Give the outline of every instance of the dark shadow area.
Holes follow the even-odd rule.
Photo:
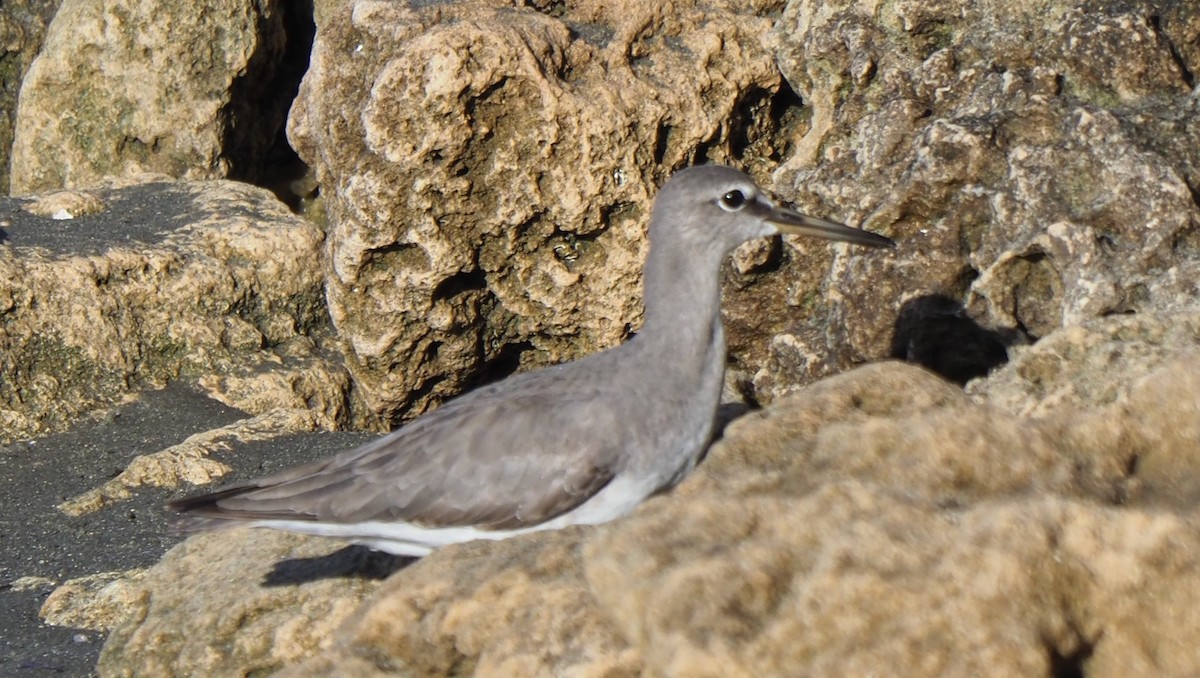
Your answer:
[[[1052,678],[1082,678],[1086,675],[1085,664],[1094,652],[1094,645],[1087,643],[1082,643],[1079,648],[1068,654],[1064,655],[1053,644],[1048,647]]]
[[[225,157],[230,163],[229,178],[261,186],[273,192],[294,210],[298,209],[302,200],[311,190],[304,181],[309,169],[292,148],[286,136],[287,116],[308,66],[316,31],[313,15],[313,0],[274,1],[268,14],[260,16],[257,29],[259,42],[244,74],[233,83],[229,103],[224,112],[228,119],[222,144]]]
[[[372,580],[381,580],[419,560],[413,557],[398,556],[372,550],[364,546],[351,545],[327,555],[318,557],[290,559],[278,562],[263,581],[263,586],[272,587],[298,585],[329,578],[356,578]]]
[[[473,269],[456,273],[446,278],[437,284],[430,295],[431,301],[435,303],[439,301],[452,299],[465,293],[484,291],[488,289],[486,275],[483,270]]]
[[[751,406],[745,403],[739,402],[726,402],[719,405],[713,431],[713,440],[716,441],[722,438],[726,427],[733,421],[748,413],[752,410]]]
[[[515,374],[520,370],[522,357],[525,353],[536,349],[531,342],[524,341],[504,344],[493,358],[484,362],[479,371],[472,375],[466,383],[466,390],[470,390],[503,380]]]
[[[0,676],[91,676],[107,633],[92,630],[49,626],[41,622],[38,610],[56,585],[75,577],[149,567],[180,540],[166,533],[166,514],[160,509],[169,489],[144,487],[130,499],[112,504],[97,512],[72,517],[55,508],[62,501],[98,486],[124,469],[136,456],[183,442],[188,436],[242,419],[247,415],[215,401],[190,386],[177,383],[111,410],[101,419],[84,418],[69,431],[0,447],[0,535]],[[21,578],[33,576],[47,578],[35,586],[15,585]]]
[[[54,254],[85,255],[99,253],[118,246],[127,246],[137,243],[152,245],[160,243],[195,214],[195,195],[183,185],[171,183],[145,183],[114,191],[98,191],[109,208],[97,214],[86,214],[70,219],[59,220],[33,214],[23,209],[28,199],[0,197],[0,241],[17,248],[28,247],[44,248]]]
[[[964,385],[973,378],[985,375],[1008,360],[1007,348],[1021,338],[1017,330],[992,330],[981,326],[969,317],[960,303],[948,297],[934,294],[922,296],[908,301],[902,307],[895,323],[889,357],[920,365],[959,385]]]
[[[760,88],[750,88],[738,102],[730,124],[729,139],[731,154],[741,162],[766,159],[776,164],[789,156],[795,139],[802,137],[798,127],[805,110],[803,101],[791,88],[786,81],[782,81],[778,90],[773,92]]]

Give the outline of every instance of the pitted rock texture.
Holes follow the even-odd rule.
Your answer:
[[[125,622],[110,635],[114,647],[146,644],[177,652],[150,653],[138,658],[102,655],[96,671],[103,676],[249,675],[276,670],[311,653],[313,648],[327,643],[334,629],[352,614],[364,597],[379,586],[375,580],[350,577],[264,586],[271,578],[275,562],[259,560],[250,570],[246,569],[261,549],[268,548],[287,565],[302,569],[306,560],[320,558],[328,546],[282,533],[242,532],[239,543],[224,542],[216,551],[210,538],[194,539],[174,549],[144,575],[141,584],[159,579],[162,571],[174,572],[172,582],[165,586],[149,585],[126,593]],[[213,647],[189,643],[188,638],[198,635],[229,638],[230,643],[215,652]],[[165,623],[130,624],[130,618],[152,619]]]
[[[273,82],[285,49],[284,4],[262,0],[217,0],[198,12],[194,4],[170,0],[130,3],[98,3],[87,0],[64,0],[49,28],[41,52],[29,69],[22,86],[12,149],[11,183],[13,195],[90,185],[107,177],[136,172],[156,172],[191,179],[254,177],[284,120],[286,99],[278,100]]]
[[[802,203],[823,204],[846,220],[891,235],[902,244],[897,257],[855,258],[839,265],[855,267],[853,276],[834,276],[826,294],[839,298],[849,286],[868,285],[874,296],[854,296],[835,308],[816,302],[806,320],[773,341],[771,360],[754,380],[763,401],[839,366],[823,349],[834,338],[864,353],[886,339],[885,325],[857,322],[875,312],[875,300],[939,294],[963,301],[982,324],[1043,337],[1061,327],[1108,315],[1187,305],[1200,293],[1200,149],[1187,141],[1200,135],[1200,101],[1194,93],[1200,61],[1200,9],[1193,3],[1118,2],[1081,7],[1056,1],[898,2],[881,11],[879,3],[854,0],[796,0],[790,3],[771,36],[782,73],[812,111],[811,128],[777,172],[781,193]]]
[[[328,241],[328,302],[352,371],[370,404],[385,415],[408,417],[478,381],[522,369],[570,359],[616,344],[641,324],[640,276],[648,209],[657,185],[678,168],[700,161],[741,163],[769,186],[769,172],[804,125],[763,41],[781,4],[588,2],[537,10],[501,2],[401,3],[360,0],[318,12],[318,35],[311,65],[289,120],[289,137],[320,178],[331,222]],[[775,246],[745,254],[730,281],[730,341],[739,356],[806,306],[809,292],[827,275],[828,256],[810,263],[808,251],[826,252],[825,243],[784,254]],[[759,273],[784,267],[805,277],[764,283]]]
[[[267,191],[231,182],[158,182],[70,194],[91,196],[106,210],[69,219],[33,215],[24,206],[55,201],[52,195],[36,200],[6,199],[0,206],[0,388],[0,440],[11,441],[60,430],[84,412],[117,403],[132,390],[160,386],[176,376],[239,372],[251,365],[282,362],[290,350],[300,355],[313,353],[309,336],[327,327],[320,274],[320,230],[292,214]],[[331,404],[346,398],[344,389],[340,395],[322,394],[320,401]]]
[[[1200,670],[1192,639],[1200,629],[1200,484],[1186,480],[1200,476],[1200,377],[1193,336],[1157,333],[1170,314],[1131,325],[1123,316],[1096,321],[1087,334],[1129,346],[1140,359],[1081,361],[1059,378],[1080,385],[1111,378],[1127,385],[1108,400],[1046,399],[1038,412],[973,396],[919,368],[893,362],[872,365],[815,383],[731,424],[696,472],[671,493],[651,499],[628,517],[602,526],[446,547],[394,574],[330,638],[311,638],[306,649],[215,620],[212,633],[186,637],[171,630],[185,622],[166,606],[126,619],[105,648],[101,675],[133,675],[135,665],[182,676],[189,670],[177,657],[210,657],[231,644],[259,649],[227,667],[236,671],[277,661],[284,648],[295,658],[282,675],[495,675],[834,676],[869,673],[883,667],[899,675],[1191,675]],[[201,589],[225,580],[256,580],[264,564],[287,556],[274,540],[252,549],[253,531],[232,531],[191,541],[180,549],[242,552],[244,571],[225,565],[208,572],[165,562],[144,579],[151,592],[176,590],[183,577]],[[239,619],[257,629],[285,612],[258,602],[238,608]],[[1027,373],[1041,359],[1031,350],[1018,353],[1010,369]],[[188,615],[232,617],[217,598]],[[238,592],[239,600],[261,601],[266,593],[252,588]],[[1044,341],[1069,341],[1070,327]],[[997,390],[1013,377],[996,373]],[[1136,348],[1157,342],[1158,352]]]
[[[13,140],[18,96],[22,80],[42,45],[48,25],[62,0],[7,0],[0,9],[0,195],[7,195],[9,191],[10,154]]]

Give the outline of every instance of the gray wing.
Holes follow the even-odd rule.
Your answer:
[[[308,465],[201,496],[172,502],[171,508],[194,515],[236,520],[287,519],[347,523],[370,521],[406,521],[430,527],[473,525],[490,529],[511,529],[538,524],[575,508],[604,487],[617,473],[624,444],[624,428],[599,394],[551,389],[538,392],[485,391],[460,398],[383,438],[323,462]]]

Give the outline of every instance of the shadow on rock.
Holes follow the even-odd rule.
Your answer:
[[[363,546],[352,545],[321,557],[291,559],[279,561],[263,581],[263,585],[269,587],[298,585],[324,579],[343,578],[355,578],[375,580],[384,579],[414,562],[416,558],[393,555],[372,550]]]
[[[960,303],[948,297],[934,294],[912,299],[904,303],[896,320],[890,351],[890,357],[920,365],[961,386],[973,378],[982,376],[1008,361],[1007,347],[1021,341],[1023,337],[1018,330],[992,330],[981,326],[969,317]]]

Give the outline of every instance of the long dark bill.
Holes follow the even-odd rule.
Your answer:
[[[845,242],[877,248],[895,248],[895,242],[888,238],[869,231],[851,227],[838,223],[806,215],[796,211],[776,206],[764,220],[773,225],[783,234],[791,234]]]

